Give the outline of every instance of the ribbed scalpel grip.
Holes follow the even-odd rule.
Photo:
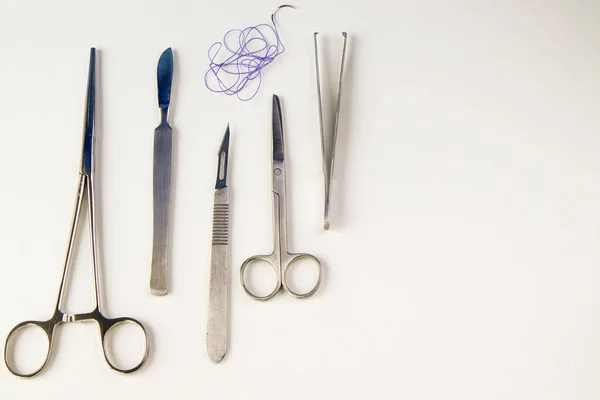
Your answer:
[[[229,231],[228,233],[229,221],[229,204],[215,204],[213,210],[213,220],[212,241],[212,245],[228,245],[228,239]]]

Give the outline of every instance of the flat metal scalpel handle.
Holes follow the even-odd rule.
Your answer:
[[[206,351],[210,360],[217,363],[223,359],[227,351],[228,339],[228,267],[229,223],[229,202],[228,187],[216,190],[214,198],[213,218],[212,245],[209,288],[209,303],[206,336]]]
[[[172,129],[164,119],[163,122],[155,129],[154,144],[153,190],[153,246],[150,283],[151,294],[159,296],[168,294],[168,265],[169,229],[171,190],[172,158]]]

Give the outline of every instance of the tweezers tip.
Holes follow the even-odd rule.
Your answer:
[[[210,355],[208,356],[210,360],[211,361],[216,364],[220,363],[224,358],[225,354],[223,353],[221,354],[216,354]]]
[[[325,222],[324,220],[324,230],[329,230],[330,224],[329,225],[329,221],[326,220]]]

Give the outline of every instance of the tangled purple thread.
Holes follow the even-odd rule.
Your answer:
[[[208,49],[209,68],[204,77],[206,87],[213,92],[229,95],[236,95],[241,101],[248,101],[255,97],[261,87],[263,78],[262,70],[276,59],[285,49],[281,41],[276,25],[261,24],[243,29],[232,29],[225,34],[222,42],[216,42]],[[269,34],[275,39],[276,44],[269,44]],[[250,92],[252,96],[246,97],[242,96],[242,92]]]

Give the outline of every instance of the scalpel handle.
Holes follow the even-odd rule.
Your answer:
[[[224,187],[215,191],[213,214],[212,249],[211,259],[209,287],[209,302],[206,338],[206,351],[210,360],[216,363],[220,362],[226,354],[228,342],[228,256],[229,234],[229,199],[228,188]]]
[[[154,140],[153,183],[153,246],[150,283],[151,293],[158,296],[166,295],[168,292],[168,264],[170,205],[171,199],[172,149],[172,129],[165,121],[155,131]]]

